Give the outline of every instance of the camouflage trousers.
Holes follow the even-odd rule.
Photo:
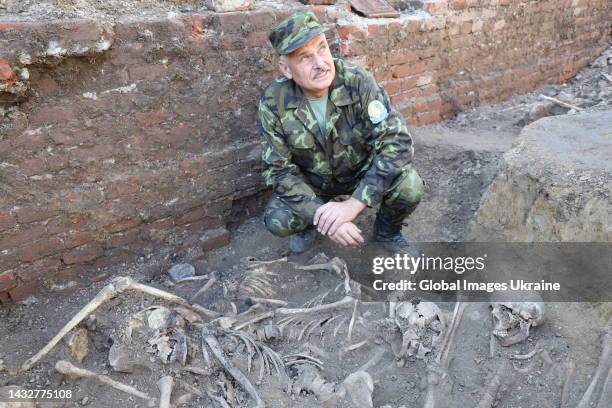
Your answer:
[[[424,188],[424,182],[415,170],[409,165],[385,194],[376,216],[381,216],[394,225],[398,225],[415,210],[422,197]],[[279,197],[273,194],[265,210],[264,220],[266,228],[272,233],[277,236],[285,237],[304,230],[310,226],[310,222],[300,217],[293,212],[290,206]],[[326,203],[338,195],[351,194],[353,191],[344,191],[339,190],[322,192],[319,196]]]

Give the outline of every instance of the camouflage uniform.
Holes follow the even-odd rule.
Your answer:
[[[328,93],[326,135],[322,134],[316,118],[300,88],[294,81],[281,77],[272,82],[263,92],[259,105],[259,116],[263,139],[262,145],[263,174],[266,184],[273,188],[273,196],[265,212],[265,224],[274,235],[287,236],[305,229],[312,224],[315,210],[335,196],[349,194],[369,207],[380,206],[378,215],[398,226],[416,207],[422,196],[423,182],[411,165],[413,153],[412,140],[400,114],[392,108],[388,95],[365,70],[339,59],[334,59],[336,74]],[[284,41],[278,52],[296,49],[306,41]],[[275,45],[273,34],[278,31],[278,26],[270,34],[271,43]],[[316,35],[321,33],[313,26],[308,29]]]

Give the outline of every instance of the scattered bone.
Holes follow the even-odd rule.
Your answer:
[[[88,330],[84,328],[78,328],[70,337],[68,344],[72,355],[80,364],[89,353],[89,339]]]
[[[610,367],[602,388],[600,399],[596,407],[597,408],[605,408],[609,407],[612,400],[612,367]]]
[[[408,302],[397,302],[394,307],[394,319],[397,326],[400,330],[402,334],[402,345],[400,350],[397,354],[397,358],[416,355],[423,356],[432,349],[421,344],[428,329],[435,333],[431,341],[432,346],[436,343],[442,331],[443,325],[441,319],[441,311],[433,302],[420,302],[416,303]]]
[[[202,328],[202,337],[204,342],[206,343],[221,365],[245,390],[256,402],[256,407],[261,408],[265,407],[264,403],[253,386],[245,375],[227,359],[223,350],[217,339],[211,330],[206,326]]]
[[[572,379],[575,372],[575,364],[570,361],[566,367],[565,374],[565,378],[561,395],[561,399],[560,408],[567,408],[569,396],[570,389],[569,385]]]
[[[188,349],[187,342],[187,337],[182,331],[174,329],[176,330],[172,330],[169,337],[175,342],[172,353],[171,357],[171,361],[177,360],[183,367],[186,363]]]
[[[493,333],[499,339],[502,346],[507,347],[516,344],[525,340],[529,337],[530,328],[538,326],[544,321],[544,304],[541,302],[493,302],[491,305],[491,313],[495,321]]]
[[[127,290],[134,290],[171,302],[176,303],[182,306],[209,317],[217,317],[217,313],[198,305],[192,305],[184,299],[168,292],[136,282],[128,277],[117,277],[100,291],[95,298],[82,308],[60,331],[48,344],[35,355],[22,364],[21,370],[26,371],[49,353],[61,339],[89,315],[105,302],[113,298],[119,294]]]
[[[251,319],[245,322],[239,324],[235,326],[235,330],[240,330],[245,327],[247,327],[252,324],[259,322],[266,319],[274,317],[274,313],[275,312],[271,311],[262,314]]]
[[[484,387],[481,399],[477,407],[478,408],[492,408],[495,404],[500,388],[509,370],[509,366],[507,360],[502,360],[502,362],[494,376],[491,379],[488,384]]]
[[[175,345],[171,341],[170,337],[166,335],[161,335],[152,338],[148,340],[148,344],[152,346],[151,348],[147,349],[148,352],[153,353],[165,364],[172,362],[172,355],[174,350],[173,346]]]
[[[191,323],[201,322],[202,320],[201,316],[198,314],[189,309],[182,307],[176,307],[172,309],[188,322]]]
[[[277,306],[287,306],[288,302],[281,300],[275,299],[271,299],[256,297],[250,297],[246,299],[252,303],[258,303]]]
[[[188,365],[184,367],[184,370],[194,374],[205,376],[209,376],[213,373],[212,372],[209,368],[202,368],[194,366]]]
[[[188,392],[181,395],[176,398],[171,402],[170,407],[171,408],[178,408],[179,406],[187,404],[192,401],[195,396],[195,394],[191,393]]]
[[[163,307],[157,307],[148,314],[147,319],[148,327],[152,330],[163,330],[167,329],[171,327],[184,327],[184,322],[181,316],[177,313],[167,308]]]
[[[454,344],[457,331],[464,311],[467,304],[466,302],[457,302],[454,309],[452,318],[449,324],[439,348],[438,354],[434,362],[428,365],[427,389],[423,408],[434,408],[436,405],[436,398],[442,394],[442,387],[446,385],[448,365],[450,361],[449,356]]]
[[[344,308],[351,306],[355,301],[354,297],[349,296],[345,296],[343,299],[336,302],[308,308],[282,308],[276,309],[275,313],[279,315],[289,315],[300,314],[315,313],[326,312]]]
[[[359,371],[350,374],[343,382],[341,386],[346,391],[352,402],[354,408],[373,408],[372,396],[374,385],[372,378],[367,372]]]
[[[595,390],[598,388],[600,380],[603,376],[606,376],[612,367],[612,363],[611,359],[612,355],[612,326],[604,329],[602,336],[602,352],[600,357],[598,366],[596,369],[591,382],[580,401],[577,408],[584,408],[591,407],[595,396]],[[604,388],[607,386],[604,383]]]
[[[369,340],[364,340],[362,341],[357,343],[343,348],[343,352],[348,352],[356,350],[364,346],[369,343]]]
[[[202,295],[212,287],[217,281],[216,277],[212,276],[206,283],[206,284],[193,295],[190,300],[192,303],[196,301],[196,299]]]
[[[174,381],[173,377],[169,376],[164,376],[157,382],[157,386],[160,392],[160,399],[159,408],[170,408],[170,401],[172,392],[174,385]]]
[[[55,369],[60,373],[70,378],[93,378],[103,383],[123,392],[148,401],[150,406],[155,403],[155,399],[131,386],[116,381],[105,375],[100,375],[88,370],[75,366],[68,361],[60,360],[55,364]]]

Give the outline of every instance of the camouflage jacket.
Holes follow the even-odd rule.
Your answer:
[[[388,95],[364,69],[335,58],[336,76],[329,90],[326,135],[322,134],[315,116],[301,90],[294,81],[282,77],[275,80],[264,90],[259,105],[259,116],[263,139],[262,144],[263,176],[267,185],[300,216],[311,222],[317,208],[324,203],[317,195],[353,191],[352,196],[369,206],[374,206],[380,203],[384,194],[412,160],[413,153],[412,140],[401,115],[392,108]]]

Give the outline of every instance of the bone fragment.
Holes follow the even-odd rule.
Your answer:
[[[202,337],[223,368],[236,380],[255,401],[257,408],[265,408],[265,403],[260,397],[255,389],[246,376],[236,367],[233,364],[225,355],[224,351],[213,333],[207,326],[202,328]]]
[[[359,301],[355,300],[352,314],[348,328],[347,339],[349,342],[351,339],[355,321],[356,313],[357,315],[358,302]]]
[[[170,376],[164,376],[157,382],[157,386],[160,392],[160,401],[159,408],[170,408],[170,401],[172,392],[174,385],[174,379]]]
[[[568,401],[570,389],[569,385],[572,379],[575,372],[575,365],[571,360],[566,367],[565,374],[565,378],[562,391],[561,396],[560,408],[567,408]]]
[[[497,395],[502,384],[505,376],[509,369],[509,365],[507,360],[503,360],[496,373],[491,379],[488,384],[484,388],[483,395],[477,407],[478,408],[492,408],[497,398]]]
[[[269,312],[264,313],[257,316],[245,322],[239,324],[234,327],[235,330],[241,330],[241,329],[250,325],[269,318],[274,317],[275,313],[273,311],[269,311]]]
[[[353,302],[356,302],[354,298],[350,296],[345,296],[342,300],[335,302],[318,306],[306,308],[282,308],[276,309],[275,313],[279,315],[286,315],[301,314],[312,313],[325,312],[333,310],[340,309],[353,305]]]
[[[281,300],[276,299],[272,299],[257,297],[249,297],[248,300],[252,303],[258,303],[271,305],[278,306],[283,306],[283,307],[288,305],[288,302]]]
[[[116,389],[139,398],[149,401],[149,405],[155,403],[155,398],[153,398],[147,394],[136,389],[126,384],[124,384],[114,380],[107,376],[97,374],[94,372],[75,366],[69,362],[64,360],[60,360],[55,364],[55,369],[62,374],[72,378],[93,378]]]
[[[26,371],[43,358],[55,347],[60,340],[83,320],[105,302],[115,297],[119,294],[127,290],[134,290],[171,302],[176,303],[182,306],[209,317],[217,317],[218,313],[205,308],[199,305],[191,304],[186,300],[180,297],[165,291],[146,285],[138,283],[128,277],[116,277],[111,283],[106,286],[68,322],[52,340],[35,355],[22,364],[21,370]]]
[[[211,288],[217,281],[217,280],[213,275],[206,283],[206,284],[193,295],[190,300],[193,303],[199,297]]]
[[[596,408],[605,408],[609,407],[612,400],[612,367],[610,367],[607,376],[603,385],[600,398]]]
[[[170,404],[170,408],[177,408],[182,405],[189,403],[193,399],[195,395],[191,393],[187,393],[183,394],[178,397]]]
[[[595,391],[598,386],[601,377],[607,374],[612,364],[610,360],[612,352],[612,327],[608,327],[604,331],[602,338],[602,353],[600,357],[598,366],[590,384],[576,408],[586,408],[591,407],[591,400],[593,399]]]
[[[88,344],[89,342],[89,338],[87,329],[83,328],[78,328],[70,337],[68,343],[71,353],[76,360],[81,363],[88,354],[89,350]]]
[[[344,353],[359,349],[369,343],[369,340],[364,340],[362,341],[357,343],[346,347],[343,350]]]

